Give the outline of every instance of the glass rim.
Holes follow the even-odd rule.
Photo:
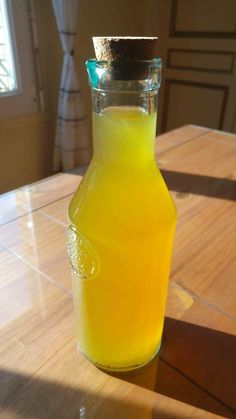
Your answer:
[[[100,66],[111,64],[117,64],[122,63],[125,61],[123,60],[98,60],[95,58],[90,58],[85,62],[87,66],[89,63],[94,64],[94,63]],[[162,64],[162,59],[159,57],[155,57],[151,59],[139,60],[132,59],[129,61],[143,64],[161,66]]]
[[[121,89],[120,81],[122,83],[128,82],[127,89],[131,89],[130,81],[138,81],[139,83],[142,79],[144,83],[141,90],[148,92],[159,89],[160,85],[161,77],[162,62],[161,58],[157,57],[149,60],[131,60],[127,61],[121,60],[97,60],[95,57],[86,61],[86,66],[89,77],[89,82],[92,89],[107,90],[111,90],[104,87],[107,82],[117,82],[117,90]],[[134,86],[131,90],[135,91]]]

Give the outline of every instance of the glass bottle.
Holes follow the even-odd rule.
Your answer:
[[[94,153],[92,160],[84,177],[69,206],[69,253],[72,269],[76,322],[77,348],[93,363],[107,370],[130,370],[148,363],[159,350],[163,327],[173,240],[176,221],[176,209],[155,161],[154,152],[156,126],[158,90],[160,86],[161,60],[157,58],[152,60],[132,62],[131,68],[126,68],[125,64],[106,61],[89,60],[86,64],[92,91]]]

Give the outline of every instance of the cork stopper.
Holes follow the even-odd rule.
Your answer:
[[[140,60],[148,60],[153,58],[157,55],[155,53],[158,37],[93,37],[93,42],[97,61],[98,60],[131,60],[135,61]]]
[[[108,61],[111,69],[112,67],[114,79],[119,80],[141,79],[147,77],[144,73],[144,67],[146,68],[142,62],[144,60],[150,60],[157,56],[156,50],[158,38],[156,37],[114,37],[93,37],[93,42],[97,61]]]

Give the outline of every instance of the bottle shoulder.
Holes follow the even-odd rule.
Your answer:
[[[111,170],[100,166],[98,167],[91,165],[88,169],[71,202],[69,208],[69,216],[71,223],[76,225],[84,222],[82,221],[89,218],[92,224],[102,220],[105,224],[109,220],[113,220],[118,223],[135,224],[143,224],[143,218],[149,219],[156,223],[160,222],[169,224],[175,223],[176,219],[176,208],[174,202],[161,174],[157,166],[147,167],[146,170],[138,170],[133,168],[129,171],[115,170]]]

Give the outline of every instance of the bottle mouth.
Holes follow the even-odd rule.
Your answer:
[[[160,87],[162,62],[161,58],[157,57],[149,60],[135,60],[131,59],[121,60],[104,60],[100,61],[93,58],[86,61],[86,66],[89,77],[90,86],[94,89],[105,90],[110,90],[109,86],[112,85],[112,89],[119,90],[122,88],[132,90],[132,87],[139,91],[149,91],[156,90]]]
[[[133,60],[135,59],[128,60],[130,59],[122,60],[117,60],[119,59],[113,60],[98,60],[95,58],[91,58],[86,61],[86,65],[91,62],[96,63],[100,65],[104,65],[103,64],[107,65],[110,63],[120,63],[120,61],[130,61],[143,63],[160,65],[162,62],[161,58],[159,57],[154,57],[154,58],[147,60]]]

